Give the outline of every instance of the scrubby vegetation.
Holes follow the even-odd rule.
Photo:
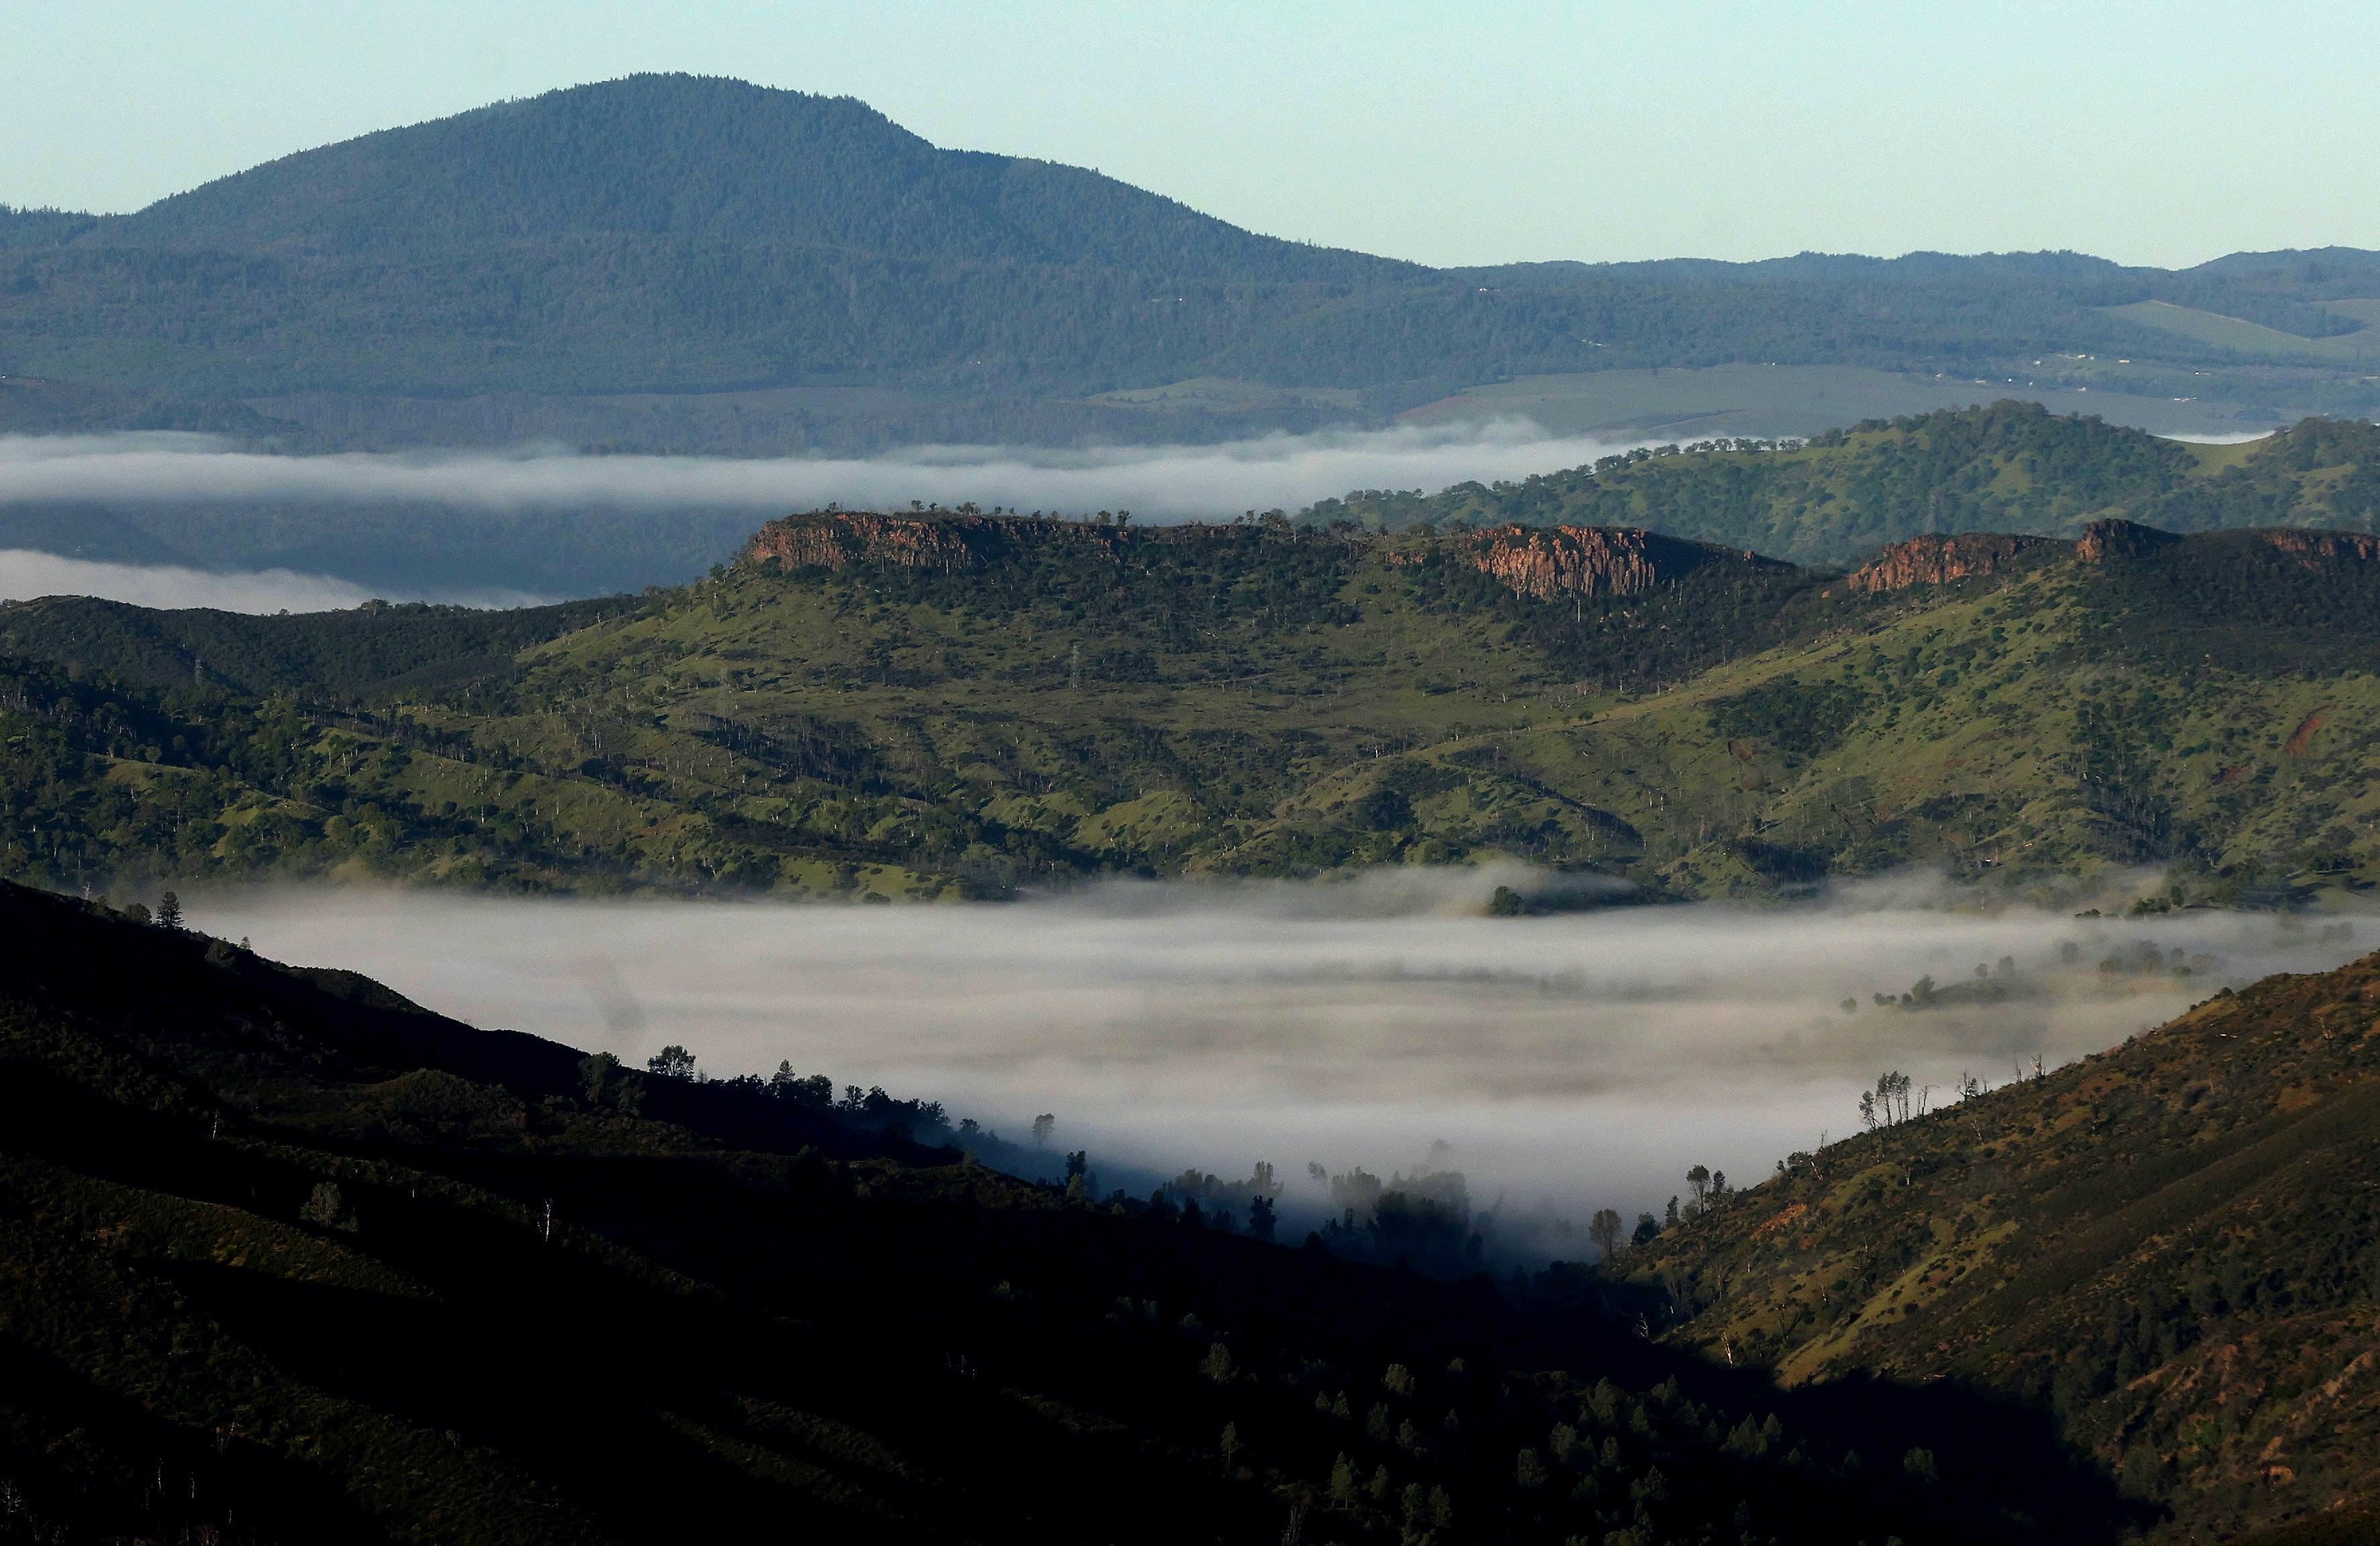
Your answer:
[[[681,590],[503,615],[397,606],[305,617],[247,617],[56,599],[0,610],[0,751],[14,773],[0,800],[6,872],[60,886],[263,875],[373,874],[534,889],[765,890],[849,898],[992,895],[1094,871],[1281,873],[1507,853],[1682,896],[1768,890],[1920,862],[2022,884],[2063,882],[2112,864],[2167,866],[2189,902],[2273,904],[2370,883],[2380,575],[2367,539],[2228,531],[2156,542],[2120,524],[2006,572],[1949,584],[1858,591],[1833,576],[1702,547],[1566,572],[1527,535],[1309,530],[1277,520],[1148,529],[928,513],[868,519],[891,545],[795,563],[752,557]],[[776,542],[844,543],[854,517],[827,513],[772,527]],[[902,558],[910,539],[945,545],[932,564]]]
[[[2233,1539],[2249,1528],[2344,1508],[2329,1524],[2341,1540],[2375,1529],[2374,1458],[2380,1445],[2380,1215],[2374,1207],[2380,1107],[2370,1071],[2380,957],[2322,976],[2274,978],[2237,994],[2227,990],[2179,1021],[2064,1069],[2022,1069],[2002,1088],[1923,1092],[1912,1111],[1907,1077],[1888,1075],[1861,1102],[1870,1132],[1780,1163],[1778,1175],[1650,1241],[1630,1260],[1629,1281],[1667,1341],[1771,1369],[1795,1385],[1853,1375],[1959,1382],[2045,1411],[2134,1499],[2161,1512],[2173,1539]]]
[[[1585,467],[1490,486],[1466,482],[1436,494],[1366,492],[1317,503],[1303,518],[1320,524],[1350,519],[1370,528],[1513,522],[1645,526],[1671,534],[1817,564],[1856,563],[1885,544],[1925,533],[1985,531],[2079,536],[2088,521],[2121,516],[2177,532],[2289,526],[2380,531],[2380,430],[2367,422],[2313,420],[2266,440],[2235,447],[2193,447],[2095,419],[2053,415],[2036,404],[2008,401],[1983,408],[1863,423],[1800,443],[1719,442],[1626,452]]]

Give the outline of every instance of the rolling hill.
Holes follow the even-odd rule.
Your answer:
[[[1574,1268],[1526,1279],[1448,1282],[1266,1239],[1189,1207],[1018,1181],[878,1121],[805,1077],[700,1082],[442,1018],[352,973],[282,967],[235,945],[0,882],[0,1540],[487,1542],[730,1541],[772,1532],[842,1542],[1294,1540],[1318,1543],[1732,1539],[1832,1542],[1846,1514],[1906,1540],[2107,1542],[2129,1516],[2106,1478],[2058,1453],[2041,1418],[1950,1390],[1850,1385],[1800,1393],[1638,1340]],[[1921,1477],[1904,1464],[1912,1449],[1941,1457]]]
[[[2189,445],[2089,417],[2053,415],[2034,404],[2008,400],[1982,408],[1864,422],[1800,443],[1718,442],[1641,450],[1513,483],[1457,485],[1437,493],[1367,491],[1316,503],[1299,517],[1311,526],[1344,521],[1391,531],[1417,525],[1633,525],[1822,566],[1857,564],[1884,544],[1927,533],[1989,531],[2077,537],[2091,520],[2122,517],[2176,531],[2293,526],[2380,532],[2380,432],[2368,422],[2313,419],[2273,436],[2236,445]]]
[[[1277,520],[1160,528],[970,516],[820,513],[773,523],[710,579],[636,599],[498,615],[412,606],[269,619],[52,598],[3,610],[6,872],[66,887],[125,877],[388,873],[505,887],[755,889],[856,898],[985,895],[1098,871],[1287,873],[1502,854],[1628,880],[1650,896],[1765,893],[1915,864],[2051,890],[2125,866],[2165,870],[2154,900],[2275,901],[2361,891],[2380,873],[2372,836],[2380,566],[2372,537],[2289,529],[2177,535],[2109,518],[2075,540],[1919,536],[1848,576],[1628,528],[1305,529]]]
[[[1857,367],[1888,393],[1931,378],[2226,404],[2217,418],[2267,424],[2282,410],[2365,414],[2376,400],[2357,347],[2380,288],[2380,258],[2353,250],[2240,256],[2177,274],[2061,253],[1877,259],[1813,255],[1760,263],[1532,264],[1447,271],[1265,237],[1081,168],[932,146],[859,103],[684,76],[638,76],[504,103],[295,154],[116,216],[0,210],[0,373],[124,395],[126,416],[160,417],[151,399],[249,403],[285,444],[313,447],[555,435],[592,447],[756,452],[952,439],[1196,439],[1341,420],[1372,423],[1486,382],[1733,364]],[[1156,392],[1211,378],[1229,393]],[[1318,408],[1309,390],[1355,394]]]
[[[1852,1374],[2002,1392],[2057,1417],[2063,1433],[2139,1499],[2168,1512],[2169,1540],[2231,1540],[2286,1520],[2306,1521],[2270,1539],[2345,1543],[2380,1534],[2380,1221],[2373,1211],[2380,1113],[2372,1070],[2380,957],[2319,977],[2279,977],[2208,1001],[2180,1020],[2069,1067],[1987,1091],[1888,1098],[1876,1130],[1780,1163],[1776,1178],[1716,1202],[1634,1255],[1629,1272],[1671,1345],[1701,1347],[1806,1386]]]

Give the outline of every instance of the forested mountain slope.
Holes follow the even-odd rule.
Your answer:
[[[650,885],[868,896],[986,895],[1093,871],[1280,873],[1503,854],[1628,880],[1652,896],[1765,892],[1914,864],[2053,885],[2115,867],[2164,866],[2159,896],[2274,903],[2380,879],[2370,823],[2380,811],[2380,552],[2372,537],[2286,530],[2179,536],[2113,520],[2078,541],[1918,538],[1848,577],[1622,528],[1375,533],[1261,521],[1173,528],[826,512],[775,522],[714,579],[629,602],[494,616],[409,607],[291,619],[165,613],[61,598],[3,610],[6,870],[67,887],[119,875],[407,874],[467,883],[599,890]]]
[[[371,1542],[731,1541],[766,1533],[836,1541],[1298,1540],[1314,1543],[1739,1540],[1833,1543],[1846,1516],[1908,1541],[2109,1542],[2127,1514],[2105,1479],[2057,1451],[2042,1420],[1944,1388],[1779,1391],[1762,1377],[1649,1345],[1597,1309],[1574,1269],[1524,1283],[1446,1283],[1220,1228],[1193,1210],[1020,1182],[888,1132],[802,1078],[697,1082],[440,1018],[350,973],[285,968],[233,945],[0,883],[0,1539]]]
[[[2001,1391],[2055,1417],[2068,1438],[2173,1521],[2157,1539],[2225,1540],[2258,1525],[2339,1511],[2305,1540],[2369,1540],[2380,1526],[2380,956],[2319,977],[2275,977],[2073,1066],[1982,1093],[1885,1091],[1882,1127],[1783,1164],[1775,1179],[1719,1201],[1633,1256],[1629,1271],[1679,1345],[1709,1349],[1807,1385],[1856,1374]]]
[[[1852,564],[1886,543],[1925,533],[1995,531],[2076,537],[2090,520],[2119,517],[2176,531],[2293,526],[2380,532],[2380,430],[2367,422],[2311,419],[2289,431],[2240,446],[2191,446],[2093,419],[2054,415],[2034,404],[2005,400],[1989,407],[1871,422],[1788,445],[1720,444],[1637,452],[1513,483],[1457,485],[1435,495],[1371,491],[1318,503],[1300,517],[1311,525],[1351,519],[1369,528],[1397,530],[1420,523],[1642,525],[1682,538],[1742,546],[1808,564]]]
[[[932,147],[863,104],[711,79],[647,75],[556,91],[291,155],[116,217],[0,210],[0,372],[123,390],[128,398],[267,399],[288,431],[346,443],[460,424],[422,405],[485,395],[492,422],[569,425],[589,444],[736,445],[745,409],[782,416],[767,444],[824,443],[872,415],[908,438],[1127,435],[1136,419],[1192,435],[1313,420],[1312,405],[1291,395],[1220,414],[1154,415],[1085,397],[1200,379],[1355,394],[1331,412],[1365,423],[1480,382],[1626,369],[1783,362],[2228,401],[2266,420],[2275,403],[2342,413],[2371,409],[2365,308],[2380,296],[2380,257],[2349,250],[2243,257],[2176,274],[2061,253],[1876,259],[1812,255],[1766,263],[1538,264],[1448,271],[1270,238],[1078,167]],[[719,402],[675,428],[645,404],[598,411],[625,394],[706,395],[790,391],[783,403]],[[894,392],[899,403],[854,406],[836,391]],[[521,395],[569,400],[541,419]]]

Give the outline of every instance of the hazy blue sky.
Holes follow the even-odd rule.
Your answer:
[[[0,0],[0,201],[118,211],[285,152],[511,96],[646,69],[681,69],[864,98],[937,143],[1086,164],[1258,230],[1437,262],[2060,247],[2170,265],[2242,249],[2380,244],[2380,5],[2270,0],[2256,6],[2067,0],[2058,4],[773,4],[431,0],[410,5]]]

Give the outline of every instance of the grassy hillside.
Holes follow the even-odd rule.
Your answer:
[[[1320,525],[1341,520],[1392,530],[1421,523],[1643,525],[1680,537],[1754,549],[1807,564],[1853,564],[1886,543],[1927,532],[2000,531],[2076,536],[2090,520],[2119,517],[2180,531],[2289,526],[2380,531],[2380,432],[2371,423],[2313,420],[2243,448],[2194,448],[2093,419],[2053,415],[2034,404],[2004,401],[1992,406],[1867,422],[1799,444],[1719,443],[1627,455],[1514,483],[1459,485],[1434,495],[1372,491],[1318,503],[1301,518]]]
[[[55,599],[3,611],[6,871],[66,887],[147,877],[341,873],[586,890],[652,885],[884,897],[985,895],[1087,871],[1280,873],[1503,854],[1629,878],[1657,895],[1760,892],[1914,864],[2049,885],[2112,866],[2164,866],[2163,899],[2272,902],[2373,882],[2380,575],[2370,539],[2246,531],[2174,538],[2119,522],[1964,573],[1970,549],[1918,547],[1851,578],[1644,533],[1584,530],[1378,534],[1261,522],[1155,529],[967,517],[819,515],[774,523],[740,563],[698,585],[627,602],[502,615],[400,608],[310,618],[248,618]]]
[[[2380,1092],[2372,1072],[2380,957],[2321,977],[2275,978],[2078,1065],[1985,1093],[1893,1096],[1880,1128],[1780,1165],[1777,1177],[1716,1202],[1633,1257],[1628,1271],[1673,1345],[1700,1346],[1807,1386],[1858,1374],[1999,1392],[2056,1417],[2065,1436],[2172,1521],[2159,1539],[2221,1540],[2289,1518],[2320,1521],[2273,1540],[2369,1540],[2379,1526],[2380,1214],[2374,1213]]]
[[[1763,1378],[1644,1344],[1567,1268],[1528,1283],[1447,1282],[1262,1239],[1169,1204],[1024,1183],[911,1141],[802,1079],[694,1082],[440,1018],[350,973],[285,968],[232,945],[0,883],[0,1539],[476,1542],[744,1540],[762,1532],[835,1541],[1366,1541],[1839,1540],[1842,1516],[1908,1541],[2109,1541],[2127,1514],[2105,1479],[2056,1451],[2041,1420],[1944,1388],[1779,1391]]]

